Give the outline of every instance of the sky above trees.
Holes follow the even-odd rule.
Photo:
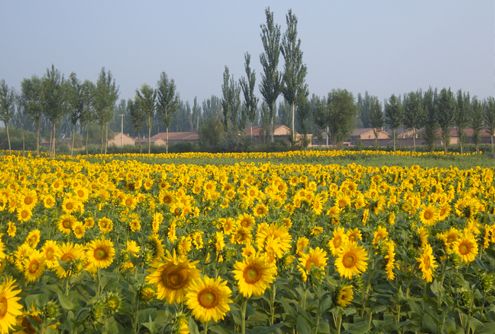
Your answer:
[[[334,88],[345,88],[355,93],[367,91],[381,98],[431,86],[466,90],[482,98],[495,95],[495,7],[491,0],[467,1],[450,0],[401,2],[395,1],[256,1],[106,1],[90,0],[77,2],[48,0],[44,1],[1,1],[0,6],[1,55],[0,60],[0,77],[18,90],[22,79],[36,74],[41,76],[52,63],[63,73],[76,72],[81,79],[96,80],[101,67],[111,70],[120,91],[120,98],[130,98],[144,82],[155,86],[162,70],[175,80],[180,97],[191,102],[196,95],[200,101],[213,94],[220,95],[224,65],[228,66],[236,79],[244,74],[244,54],[247,50],[252,56],[251,63],[259,78],[261,69],[259,57],[262,51],[260,24],[264,23],[264,10],[268,5],[273,10],[276,22],[285,30],[285,15],[291,7],[298,19],[298,32],[302,42],[303,60],[308,67],[307,80],[310,93],[324,95]]]

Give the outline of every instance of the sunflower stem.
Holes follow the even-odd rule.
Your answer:
[[[276,285],[273,285],[271,291],[270,308],[271,317],[270,320],[270,325],[272,325],[274,324],[275,314],[275,308],[276,290]]]
[[[241,307],[241,334],[245,334],[246,332],[246,315],[248,299],[244,299],[244,300]]]
[[[208,322],[206,322],[204,326],[204,332],[202,333],[207,334],[208,332]]]

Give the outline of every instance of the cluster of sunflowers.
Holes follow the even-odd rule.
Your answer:
[[[0,157],[0,333],[69,332],[113,332],[238,333],[423,332],[489,332],[495,322],[495,190],[493,168],[471,168],[367,167],[358,164],[340,165],[248,163],[240,162],[231,165],[149,164],[132,160],[69,158],[54,159],[5,155]]]

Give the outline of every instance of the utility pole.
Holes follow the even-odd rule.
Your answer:
[[[123,151],[123,127],[124,113],[122,113],[121,115],[120,113],[121,119],[121,147]]]

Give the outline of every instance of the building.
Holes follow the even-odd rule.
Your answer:
[[[137,141],[133,138],[125,134],[118,133],[115,136],[108,140],[108,146],[114,146],[118,147],[127,146],[134,146],[136,142]]]
[[[381,129],[367,128],[358,128],[353,130],[350,137],[350,141],[352,145],[356,145],[371,146],[376,145],[378,139],[378,145],[385,146],[391,144],[391,138],[389,134],[385,130]]]
[[[244,135],[247,137],[252,137],[254,142],[260,143],[265,141],[263,140],[269,141],[271,133],[267,131],[261,127],[247,127],[244,131]],[[274,128],[274,141],[286,143],[287,145],[291,145],[291,130],[288,126],[284,125],[275,125]],[[306,143],[309,143],[310,146],[312,142],[312,134],[308,134],[304,135],[296,132],[296,144],[300,144],[306,135]]]
[[[182,143],[191,143],[189,144],[199,143],[199,134],[196,132],[168,132],[168,145],[171,146],[175,144]],[[167,142],[167,132],[161,132],[151,137],[152,144],[159,146],[165,146]]]

